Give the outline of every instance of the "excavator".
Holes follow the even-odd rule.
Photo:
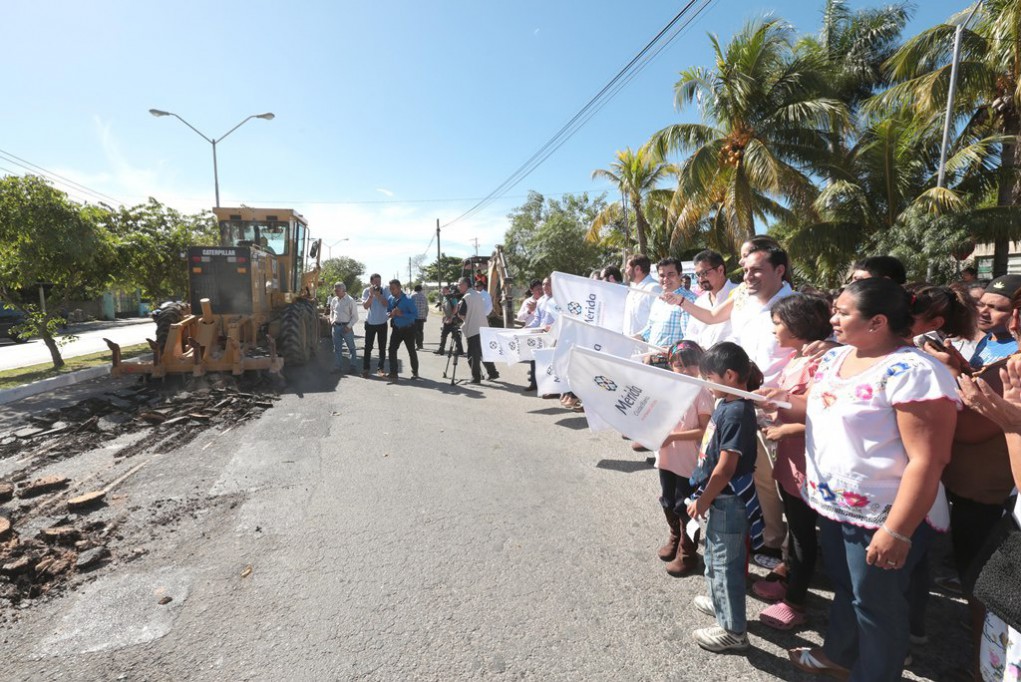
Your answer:
[[[163,304],[156,315],[156,338],[147,340],[153,352],[152,362],[122,363],[120,346],[106,339],[113,355],[112,375],[142,374],[157,378],[172,374],[201,376],[209,372],[229,372],[237,376],[252,369],[278,376],[284,366],[304,365],[316,355],[322,327],[314,300],[320,271],[321,240],[311,240],[306,220],[293,209],[242,208],[213,208],[219,227],[219,246],[189,246],[186,256],[189,275],[190,302]]]

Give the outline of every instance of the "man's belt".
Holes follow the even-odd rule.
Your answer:
[[[344,323],[339,322],[335,322],[334,324],[333,322],[333,326],[349,326],[351,322],[342,322]]]

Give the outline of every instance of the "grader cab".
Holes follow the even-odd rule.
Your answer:
[[[107,341],[113,353],[113,375],[140,373],[159,378],[169,373],[189,373],[199,377],[208,372],[229,372],[238,375],[248,370],[263,370],[275,375],[285,366],[305,364],[314,356],[320,336],[319,316],[314,302],[318,280],[321,240],[311,241],[305,219],[292,209],[256,209],[245,207],[212,209],[219,223],[220,242],[219,246],[193,246],[187,250],[190,297],[189,304],[164,304],[156,318],[156,339],[148,341],[153,351],[152,363],[122,364],[118,345]]]

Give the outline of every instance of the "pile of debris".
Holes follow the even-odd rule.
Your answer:
[[[105,563],[110,554],[104,543],[117,523],[94,511],[103,508],[108,489],[71,493],[71,480],[54,475],[31,479],[39,470],[93,449],[123,434],[145,432],[114,454],[118,459],[144,452],[166,453],[184,445],[209,428],[225,429],[259,416],[279,399],[278,394],[253,387],[240,387],[229,383],[192,389],[150,382],[89,398],[63,409],[26,417],[24,422],[0,434],[0,463],[8,474],[0,482],[0,602],[16,603],[43,595],[78,571],[90,570]]]
[[[225,427],[257,417],[280,398],[276,393],[243,389],[232,386],[203,387],[194,390],[172,389],[150,382],[89,398],[63,409],[27,417],[25,424],[0,434],[0,461],[16,455],[27,460],[11,478],[15,481],[22,480],[40,467],[94,448],[101,443],[124,434],[146,429],[153,430],[153,437],[117,453],[123,457],[158,444],[160,452],[167,452],[188,442],[209,427]]]

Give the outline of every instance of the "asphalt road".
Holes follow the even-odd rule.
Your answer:
[[[109,350],[102,338],[108,338],[124,347],[145,342],[146,337],[155,337],[155,324],[148,317],[118,321],[97,329],[94,324],[72,326],[71,333],[79,337],[61,348],[61,354],[64,359],[101,352]],[[18,344],[6,339],[0,342],[0,370],[4,370],[51,362],[51,354],[41,339],[33,338],[28,343]],[[76,331],[77,327],[83,330]]]
[[[583,415],[523,393],[525,366],[501,368],[502,379],[474,387],[448,385],[441,357],[422,354],[422,381],[390,385],[379,379],[329,375],[327,364],[302,373],[279,402],[258,420],[225,432],[206,431],[185,446],[164,455],[149,450],[117,462],[114,445],[52,466],[46,472],[109,480],[143,464],[119,486],[109,505],[123,520],[111,545],[114,562],[77,580],[71,588],[0,615],[0,679],[35,680],[805,680],[787,664],[785,648],[819,641],[825,622],[825,582],[821,577],[811,599],[811,626],[796,633],[776,633],[756,623],[763,604],[748,598],[752,648],[746,654],[716,655],[703,652],[691,641],[690,630],[712,624],[690,606],[692,598],[704,591],[704,577],[669,578],[654,553],[665,536],[656,473],[617,436],[587,432]],[[917,652],[911,679],[945,680],[968,660],[963,606],[937,594],[930,605],[931,643]],[[0,432],[21,415],[53,404],[59,396],[39,396],[0,416]]]

